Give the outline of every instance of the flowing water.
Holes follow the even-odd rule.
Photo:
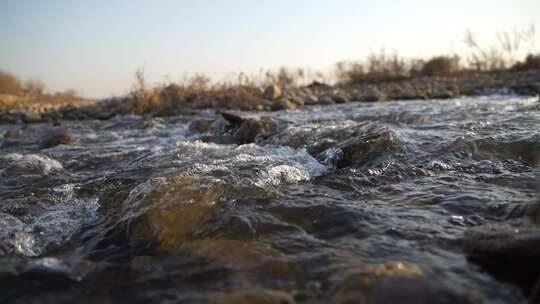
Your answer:
[[[304,108],[293,112],[241,113],[247,117],[271,120],[276,132],[257,137],[254,143],[244,145],[207,143],[201,140],[213,134],[227,135],[230,129],[217,113],[204,111],[188,117],[162,118],[124,116],[105,121],[81,121],[64,123],[77,139],[73,144],[40,149],[39,143],[50,126],[41,123],[27,126],[16,139],[0,139],[0,303],[106,303],[219,302],[219,293],[245,290],[280,290],[292,295],[300,303],[328,302],[331,291],[353,269],[395,261],[417,266],[428,280],[473,293],[489,303],[521,303],[526,297],[527,288],[510,274],[494,272],[469,259],[462,245],[465,230],[477,225],[506,221],[523,216],[525,204],[536,201],[535,159],[540,147],[540,107],[535,99],[509,96],[493,96],[436,101],[418,101],[347,104]],[[208,132],[195,130],[192,120],[217,119]],[[0,124],[0,134],[14,126]]]

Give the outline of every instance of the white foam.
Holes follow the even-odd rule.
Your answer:
[[[16,153],[11,153],[0,157],[0,168],[4,167],[0,172],[0,173],[6,170],[15,170],[15,173],[30,174],[40,174],[47,175],[53,172],[59,171],[63,169],[63,166],[58,161],[43,155],[33,154],[28,154],[24,155]]]
[[[0,213],[0,239],[2,248],[8,253],[13,253],[17,255],[31,257],[40,256],[46,253],[47,248],[52,245],[61,245],[68,241],[72,236],[97,218],[97,210],[99,206],[97,198],[85,200],[71,200],[68,202],[56,204],[37,217],[27,217],[24,222],[8,214]]]
[[[226,146],[196,141],[197,142],[182,142],[177,144],[179,151],[177,164],[185,168],[182,174],[188,175],[197,174],[211,176],[213,171],[219,171],[250,177],[241,179],[245,183],[261,186],[270,185],[277,185],[285,183],[292,183],[309,180],[326,172],[327,168],[307,153],[306,149],[296,149],[280,146],[261,146],[254,144],[249,144],[238,146]]]

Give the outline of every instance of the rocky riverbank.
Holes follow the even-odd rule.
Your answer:
[[[441,99],[497,93],[503,93],[534,96],[540,94],[540,71],[469,74],[464,76],[420,78],[396,82],[385,82],[375,85],[360,84],[356,85],[341,85],[331,86],[316,82],[304,87],[284,88],[274,85],[262,90],[251,88],[247,89],[240,87],[242,93],[231,93],[235,88],[229,89],[229,94],[207,94],[199,92],[186,96],[185,92],[178,93],[179,89],[175,84],[162,88],[155,100],[146,101],[145,107],[141,109],[141,101],[131,95],[123,98],[115,98],[98,101],[81,100],[74,103],[56,103],[37,99],[33,102],[20,102],[8,96],[0,96],[0,123],[10,123],[59,122],[63,120],[108,119],[118,114],[146,114],[154,116],[166,116],[190,113],[192,110],[208,108],[261,111],[292,110],[302,106],[335,104],[353,102],[370,102],[396,100]],[[165,102],[168,107],[162,107]]]

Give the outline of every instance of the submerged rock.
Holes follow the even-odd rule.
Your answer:
[[[485,266],[487,270],[497,273],[506,272],[502,275],[508,276],[510,280],[517,275],[515,283],[523,289],[525,293],[529,293],[529,303],[539,303],[540,299],[540,279],[538,271],[537,264],[540,259],[540,225],[538,225],[539,218],[538,203],[530,205],[527,211],[528,218],[502,223],[493,223],[477,226],[470,229],[465,232],[464,241],[464,246],[468,256],[477,262]]]
[[[536,225],[519,222],[511,222],[507,223],[494,223],[474,227],[466,231],[464,242],[465,248],[471,256],[492,263],[501,263],[526,264],[530,262],[537,262],[540,258],[540,226]]]
[[[208,135],[200,138],[200,140],[206,143],[213,143],[217,144],[226,145],[236,144],[236,140],[233,136],[223,135]]]
[[[232,112],[220,112],[220,115],[229,123],[233,126],[239,126],[245,119],[238,115]]]
[[[208,298],[211,303],[230,304],[294,304],[295,301],[291,295],[287,293],[282,291],[253,288],[255,289],[235,291],[227,293],[217,293],[209,295]]]
[[[200,119],[196,120],[190,121],[189,128],[191,131],[195,131],[200,133],[204,133],[208,132],[211,128],[213,123],[214,123],[214,120],[206,119]]]
[[[536,202],[528,205],[527,206],[526,214],[530,221],[534,223],[535,224],[540,224],[540,202]]]
[[[22,120],[26,123],[34,123],[42,121],[42,116],[40,113],[34,112],[27,112],[22,115]]]
[[[12,128],[10,129],[9,129],[4,133],[3,137],[7,139],[13,139],[17,138],[20,134],[20,129]]]
[[[124,219],[128,225],[129,234],[132,238],[147,241],[154,243],[161,249],[172,249],[180,247],[185,242],[194,237],[197,232],[203,228],[205,222],[213,217],[215,212],[219,211],[219,203],[225,194],[226,188],[224,182],[185,177],[176,177],[166,181],[158,181],[156,186],[152,181],[138,186],[130,194],[124,207]]]
[[[289,262],[284,254],[265,243],[254,240],[235,240],[223,238],[205,238],[183,242],[177,249],[180,251],[201,257],[209,261],[226,265],[233,268],[235,272],[247,276],[246,279],[254,279],[258,278],[266,280],[283,278],[292,275],[292,270]]]
[[[265,139],[276,133],[277,129],[274,123],[271,118],[267,117],[263,117],[259,119],[245,119],[235,133],[235,138],[238,144],[242,144],[255,143],[257,138]]]
[[[73,143],[75,139],[73,134],[69,131],[64,129],[55,129],[48,133],[40,144],[41,149],[50,148],[59,145],[65,145]]]
[[[388,99],[388,96],[376,86],[372,86],[374,87],[367,87],[363,93],[362,100],[363,101],[371,102],[378,101],[384,101]]]
[[[328,159],[328,163],[334,164],[337,168],[341,168],[355,164],[364,164],[375,158],[383,157],[387,155],[392,147],[396,144],[396,140],[394,136],[391,132],[385,131],[380,133],[374,133],[356,137],[342,142],[326,151],[324,151],[318,156],[319,160]]]
[[[450,287],[437,280],[431,280],[425,276],[423,272],[418,266],[407,264],[400,262],[390,262],[380,265],[363,267],[353,271],[335,286],[330,292],[329,303],[338,304],[342,304],[363,303],[367,304],[386,303],[458,303],[483,303],[477,294],[472,292],[459,290]]]

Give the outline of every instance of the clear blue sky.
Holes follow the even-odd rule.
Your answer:
[[[435,54],[465,51],[462,42],[465,30],[471,29],[487,44],[494,42],[497,31],[524,27],[540,19],[540,0],[460,0],[446,1],[384,0],[380,1],[348,0],[213,0],[180,1],[104,0],[0,0],[0,68],[13,73],[24,79],[32,77],[42,79],[52,91],[72,88],[89,97],[103,97],[127,92],[131,85],[134,71],[143,66],[151,81],[161,81],[166,76],[175,81],[187,73],[204,73],[218,80],[234,72],[256,73],[261,69],[276,69],[281,66],[327,70],[336,62],[349,59],[360,59],[382,47],[398,50],[401,55],[423,57]]]

